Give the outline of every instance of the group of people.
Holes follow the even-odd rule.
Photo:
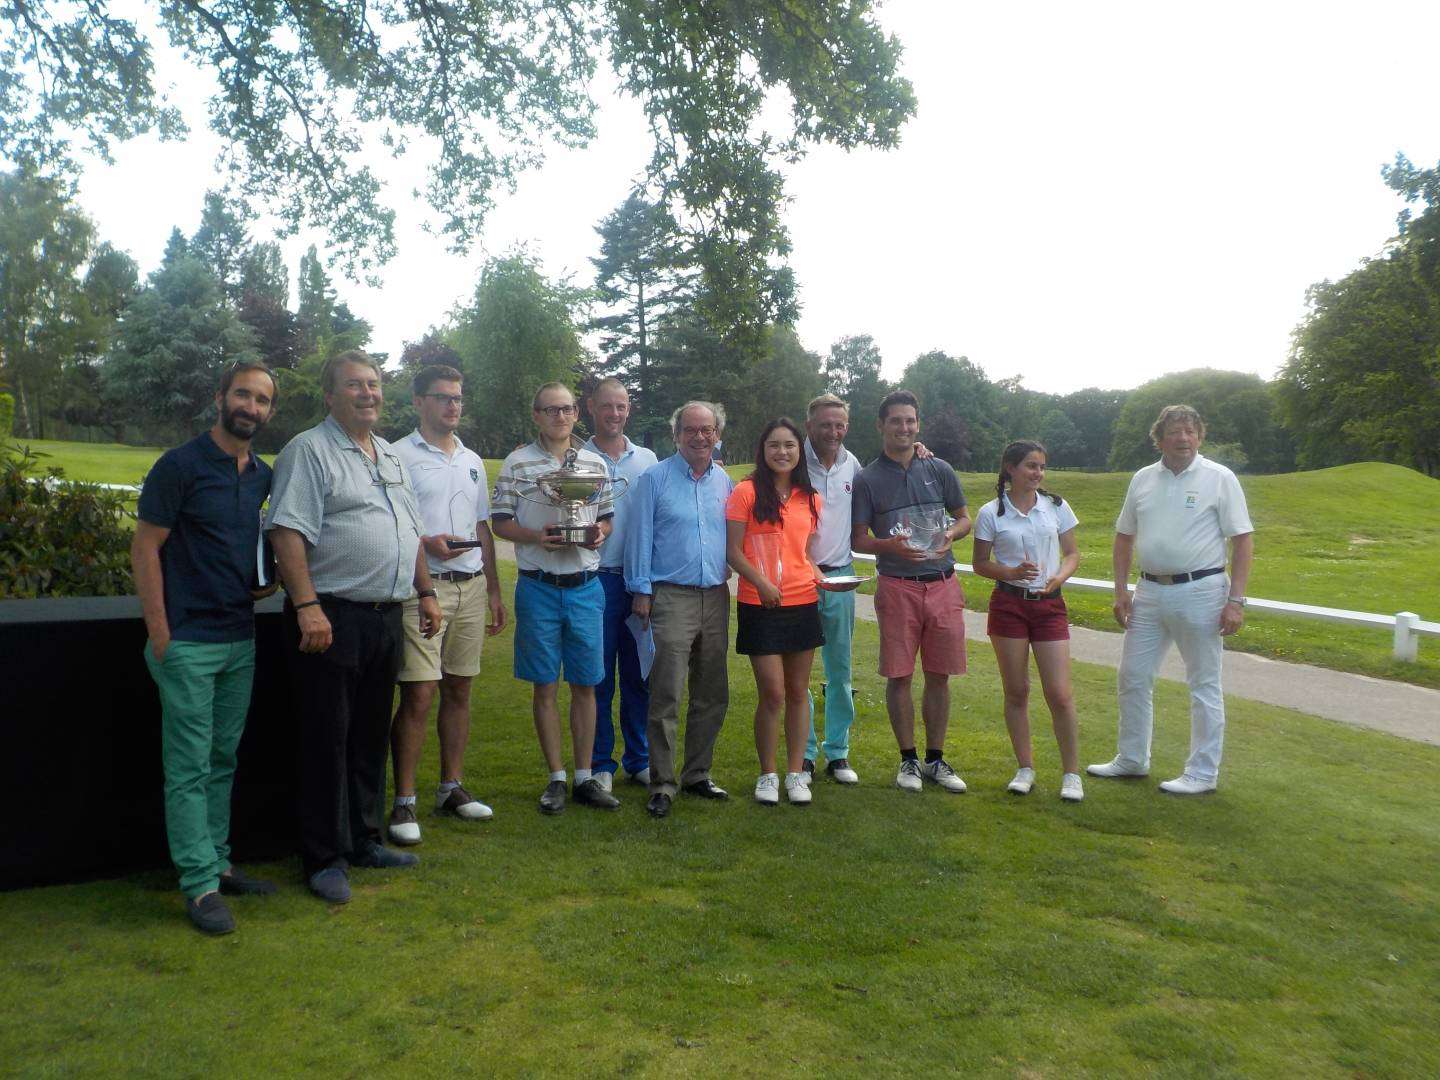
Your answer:
[[[145,657],[161,695],[167,835],[192,923],[207,934],[235,928],[223,897],[275,891],[229,863],[229,796],[253,678],[257,551],[267,537],[285,591],[284,640],[301,751],[298,815],[301,859],[309,890],[332,904],[350,900],[349,867],[401,868],[418,863],[417,770],[436,693],[440,769],[434,812],[474,822],[494,815],[464,784],[471,692],[485,639],[514,622],[514,676],[532,684],[532,717],[548,773],[538,809],[558,815],[568,803],[616,811],[616,774],[645,789],[649,815],[666,818],[678,795],[727,800],[710,769],[727,710],[732,571],[737,577],[735,651],[749,658],[755,680],[756,803],[810,804],[817,770],[843,786],[860,782],[851,760],[854,553],[873,555],[886,708],[899,751],[896,787],[964,793],[967,785],[945,758],[951,677],[966,672],[964,600],[952,548],[973,526],[957,473],[920,442],[920,401],[903,388],[884,397],[876,418],[883,452],[865,466],[843,445],[851,423],[847,403],[828,393],[810,402],[803,427],[784,416],[763,427],[751,475],[735,484],[714,459],[727,419],[719,403],[691,400],[671,417],[675,453],[662,460],[625,436],[630,400],[620,381],[605,378],[584,399],[593,436],[576,446],[581,401],[561,382],[541,385],[531,402],[536,438],[505,458],[491,493],[482,460],[459,440],[464,375],[442,364],[423,367],[412,383],[418,429],[393,446],[375,433],[384,398],[380,366],[363,351],[334,356],[321,373],[328,416],[287,443],[270,470],[250,445],[277,405],[277,383],[263,364],[241,363],[223,373],[214,427],[159,459],[142,488],[132,560],[148,634]],[[1120,730],[1116,757],[1087,771],[1101,777],[1141,777],[1149,772],[1153,678],[1172,640],[1181,647],[1192,694],[1192,751],[1181,775],[1160,788],[1186,796],[1215,790],[1225,723],[1220,683],[1221,638],[1241,627],[1252,546],[1244,495],[1232,472],[1198,454],[1205,426],[1193,408],[1168,406],[1150,433],[1162,458],[1133,477],[1115,528],[1115,616],[1126,632],[1119,676]],[[1046,452],[1037,441],[1015,441],[1003,451],[994,496],[974,517],[974,572],[994,581],[987,628],[1004,686],[1004,717],[1018,765],[1007,790],[1026,796],[1036,783],[1028,708],[1032,653],[1061,751],[1061,799],[1083,799],[1063,586],[1079,564],[1074,511],[1044,487]],[[558,527],[559,508],[534,497],[537,479],[567,465],[607,476],[578,539]],[[518,575],[511,614],[499,585],[494,536],[512,543]],[[823,720],[809,690],[816,649],[824,668]],[[916,734],[913,682],[920,661],[923,759]],[[569,773],[558,690],[568,683]],[[386,749],[393,756],[394,798],[385,820]],[[1141,573],[1132,598],[1128,577],[1137,555]]]

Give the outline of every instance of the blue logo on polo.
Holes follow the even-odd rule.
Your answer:
[[[477,469],[472,467],[469,471],[470,479],[471,477],[472,482],[478,482],[479,473]]]

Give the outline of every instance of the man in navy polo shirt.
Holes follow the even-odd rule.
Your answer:
[[[139,497],[137,525],[131,551],[133,575],[148,632],[145,659],[160,693],[167,838],[192,923],[206,934],[230,933],[236,925],[220,894],[270,894],[275,885],[242,877],[229,863],[229,814],[236,755],[249,706],[255,659],[253,606],[262,508],[271,488],[271,469],[251,451],[251,440],[271,416],[276,398],[276,381],[263,363],[243,362],[226,369],[215,400],[219,416],[211,430],[164,454],[149,472]]]

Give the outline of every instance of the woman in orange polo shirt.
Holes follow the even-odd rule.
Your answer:
[[[779,802],[777,763],[779,717],[783,706],[788,760],[784,784],[789,802],[803,806],[811,801],[809,777],[802,769],[809,725],[808,685],[815,649],[824,643],[818,611],[817,572],[808,555],[808,544],[817,529],[822,501],[809,480],[802,432],[792,420],[783,417],[769,423],[760,436],[753,473],[734,488],[727,505],[727,561],[739,576],[736,652],[750,657],[757,685],[755,736],[761,771],[755,790],[756,801],[769,806]]]

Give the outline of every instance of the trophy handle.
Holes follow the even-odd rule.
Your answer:
[[[609,495],[612,500],[618,499],[624,495],[630,485],[628,479],[624,477],[615,477],[609,481],[608,490]]]
[[[526,479],[515,479],[514,484],[515,495],[526,501],[552,509],[558,509],[559,504],[544,496],[539,487],[534,481]]]

